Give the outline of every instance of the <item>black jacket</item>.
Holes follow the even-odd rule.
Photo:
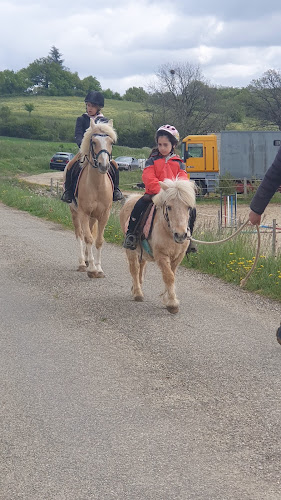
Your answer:
[[[85,131],[89,128],[90,124],[90,117],[85,112],[83,115],[78,117],[76,121],[75,132],[75,140],[79,148],[80,148],[81,144]]]
[[[280,147],[274,160],[272,164],[266,173],[264,178],[251,202],[250,206],[251,210],[258,214],[262,214],[270,200],[278,188],[281,184],[281,147]]]

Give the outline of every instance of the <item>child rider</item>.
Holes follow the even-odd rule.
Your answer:
[[[79,148],[80,148],[85,131],[90,127],[90,119],[95,119],[103,116],[101,110],[104,106],[104,97],[102,93],[97,91],[89,91],[85,98],[86,108],[86,112],[77,118],[75,129],[75,140]],[[71,168],[72,168],[76,160],[69,162],[66,170],[65,189],[61,199],[65,202],[71,203],[73,199]],[[119,188],[119,172],[117,166],[112,161],[112,165],[114,169],[114,178],[113,180],[114,184],[113,201],[117,201],[123,199],[123,196]]]
[[[152,150],[143,170],[142,179],[145,186],[145,193],[136,203],[132,211],[129,222],[128,228],[123,245],[125,249],[136,250],[137,240],[136,227],[141,215],[146,209],[153,196],[157,194],[160,190],[160,186],[159,181],[163,181],[167,178],[172,179],[179,178],[188,180],[184,164],[179,156],[174,152],[179,140],[179,133],[175,127],[167,124],[160,127],[156,133],[156,141],[157,147]],[[196,209],[191,209],[189,224],[191,235],[192,233],[196,217]],[[186,253],[197,251],[195,245],[191,242]]]

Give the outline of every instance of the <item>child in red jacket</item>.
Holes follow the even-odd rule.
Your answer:
[[[178,143],[179,139],[179,133],[175,127],[167,124],[160,127],[156,133],[156,139],[157,147],[153,149],[145,165],[142,176],[143,183],[145,184],[145,194],[136,203],[132,211],[129,222],[128,228],[123,245],[124,248],[135,250],[137,243],[136,227],[141,215],[146,209],[153,196],[157,194],[160,190],[160,186],[159,181],[163,181],[166,179],[175,179],[176,177],[188,180],[188,178],[184,164],[179,156],[175,154],[174,150]],[[194,226],[196,215],[195,207],[191,212],[189,224],[191,235]],[[189,252],[196,252],[196,247],[189,245]]]

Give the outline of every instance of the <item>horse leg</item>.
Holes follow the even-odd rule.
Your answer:
[[[101,257],[102,247],[104,240],[104,230],[110,214],[110,211],[107,211],[105,215],[100,219],[98,221],[96,226],[95,227],[95,246],[96,250],[95,257],[95,269],[96,267],[95,276],[97,278],[101,278],[105,277],[101,264]]]
[[[75,232],[76,239],[78,243],[78,257],[79,265],[77,270],[82,272],[86,270],[85,253],[84,249],[83,234],[81,224],[78,215],[77,210],[73,209],[70,205],[70,209],[73,223]]]
[[[132,289],[132,294],[135,301],[143,301],[144,296],[142,291],[141,286],[143,279],[143,272],[145,265],[145,260],[140,263],[138,255],[136,251],[131,250],[127,249],[126,252],[128,260],[129,265],[129,269],[132,277],[133,282]]]
[[[172,269],[168,258],[162,258],[157,261],[158,266],[161,270],[163,280],[165,284],[165,290],[163,294],[163,302],[169,312],[173,314],[177,313],[179,309],[179,302],[176,295],[175,288],[175,274]]]
[[[87,273],[90,278],[96,277],[97,272],[94,259],[93,251],[92,247],[93,247],[94,238],[92,234],[91,228],[93,227],[95,221],[91,222],[90,221],[90,217],[86,214],[80,212],[80,221],[84,237],[84,241],[86,246],[86,252],[88,260],[88,271]],[[86,262],[85,265],[86,267]]]

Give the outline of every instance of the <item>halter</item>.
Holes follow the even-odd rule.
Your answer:
[[[164,202],[163,207],[163,213],[164,219],[166,220],[169,230],[170,228],[170,222],[168,214],[168,210],[166,202]]]
[[[170,222],[169,218],[167,205],[165,201],[163,204],[163,214],[164,218],[167,223],[169,229],[172,231],[170,226]],[[189,227],[186,228],[189,229]],[[189,210],[190,212],[190,207]]]
[[[91,153],[93,160],[93,162],[89,160],[91,159],[86,155],[85,156],[90,165],[94,168],[98,168],[98,161],[97,161],[100,154],[105,153],[109,156],[109,161],[110,161],[112,156],[106,149],[102,149],[96,154],[94,150],[92,138],[93,136],[97,136],[104,137],[108,136],[108,134],[102,134],[96,133],[91,135],[89,155]]]

